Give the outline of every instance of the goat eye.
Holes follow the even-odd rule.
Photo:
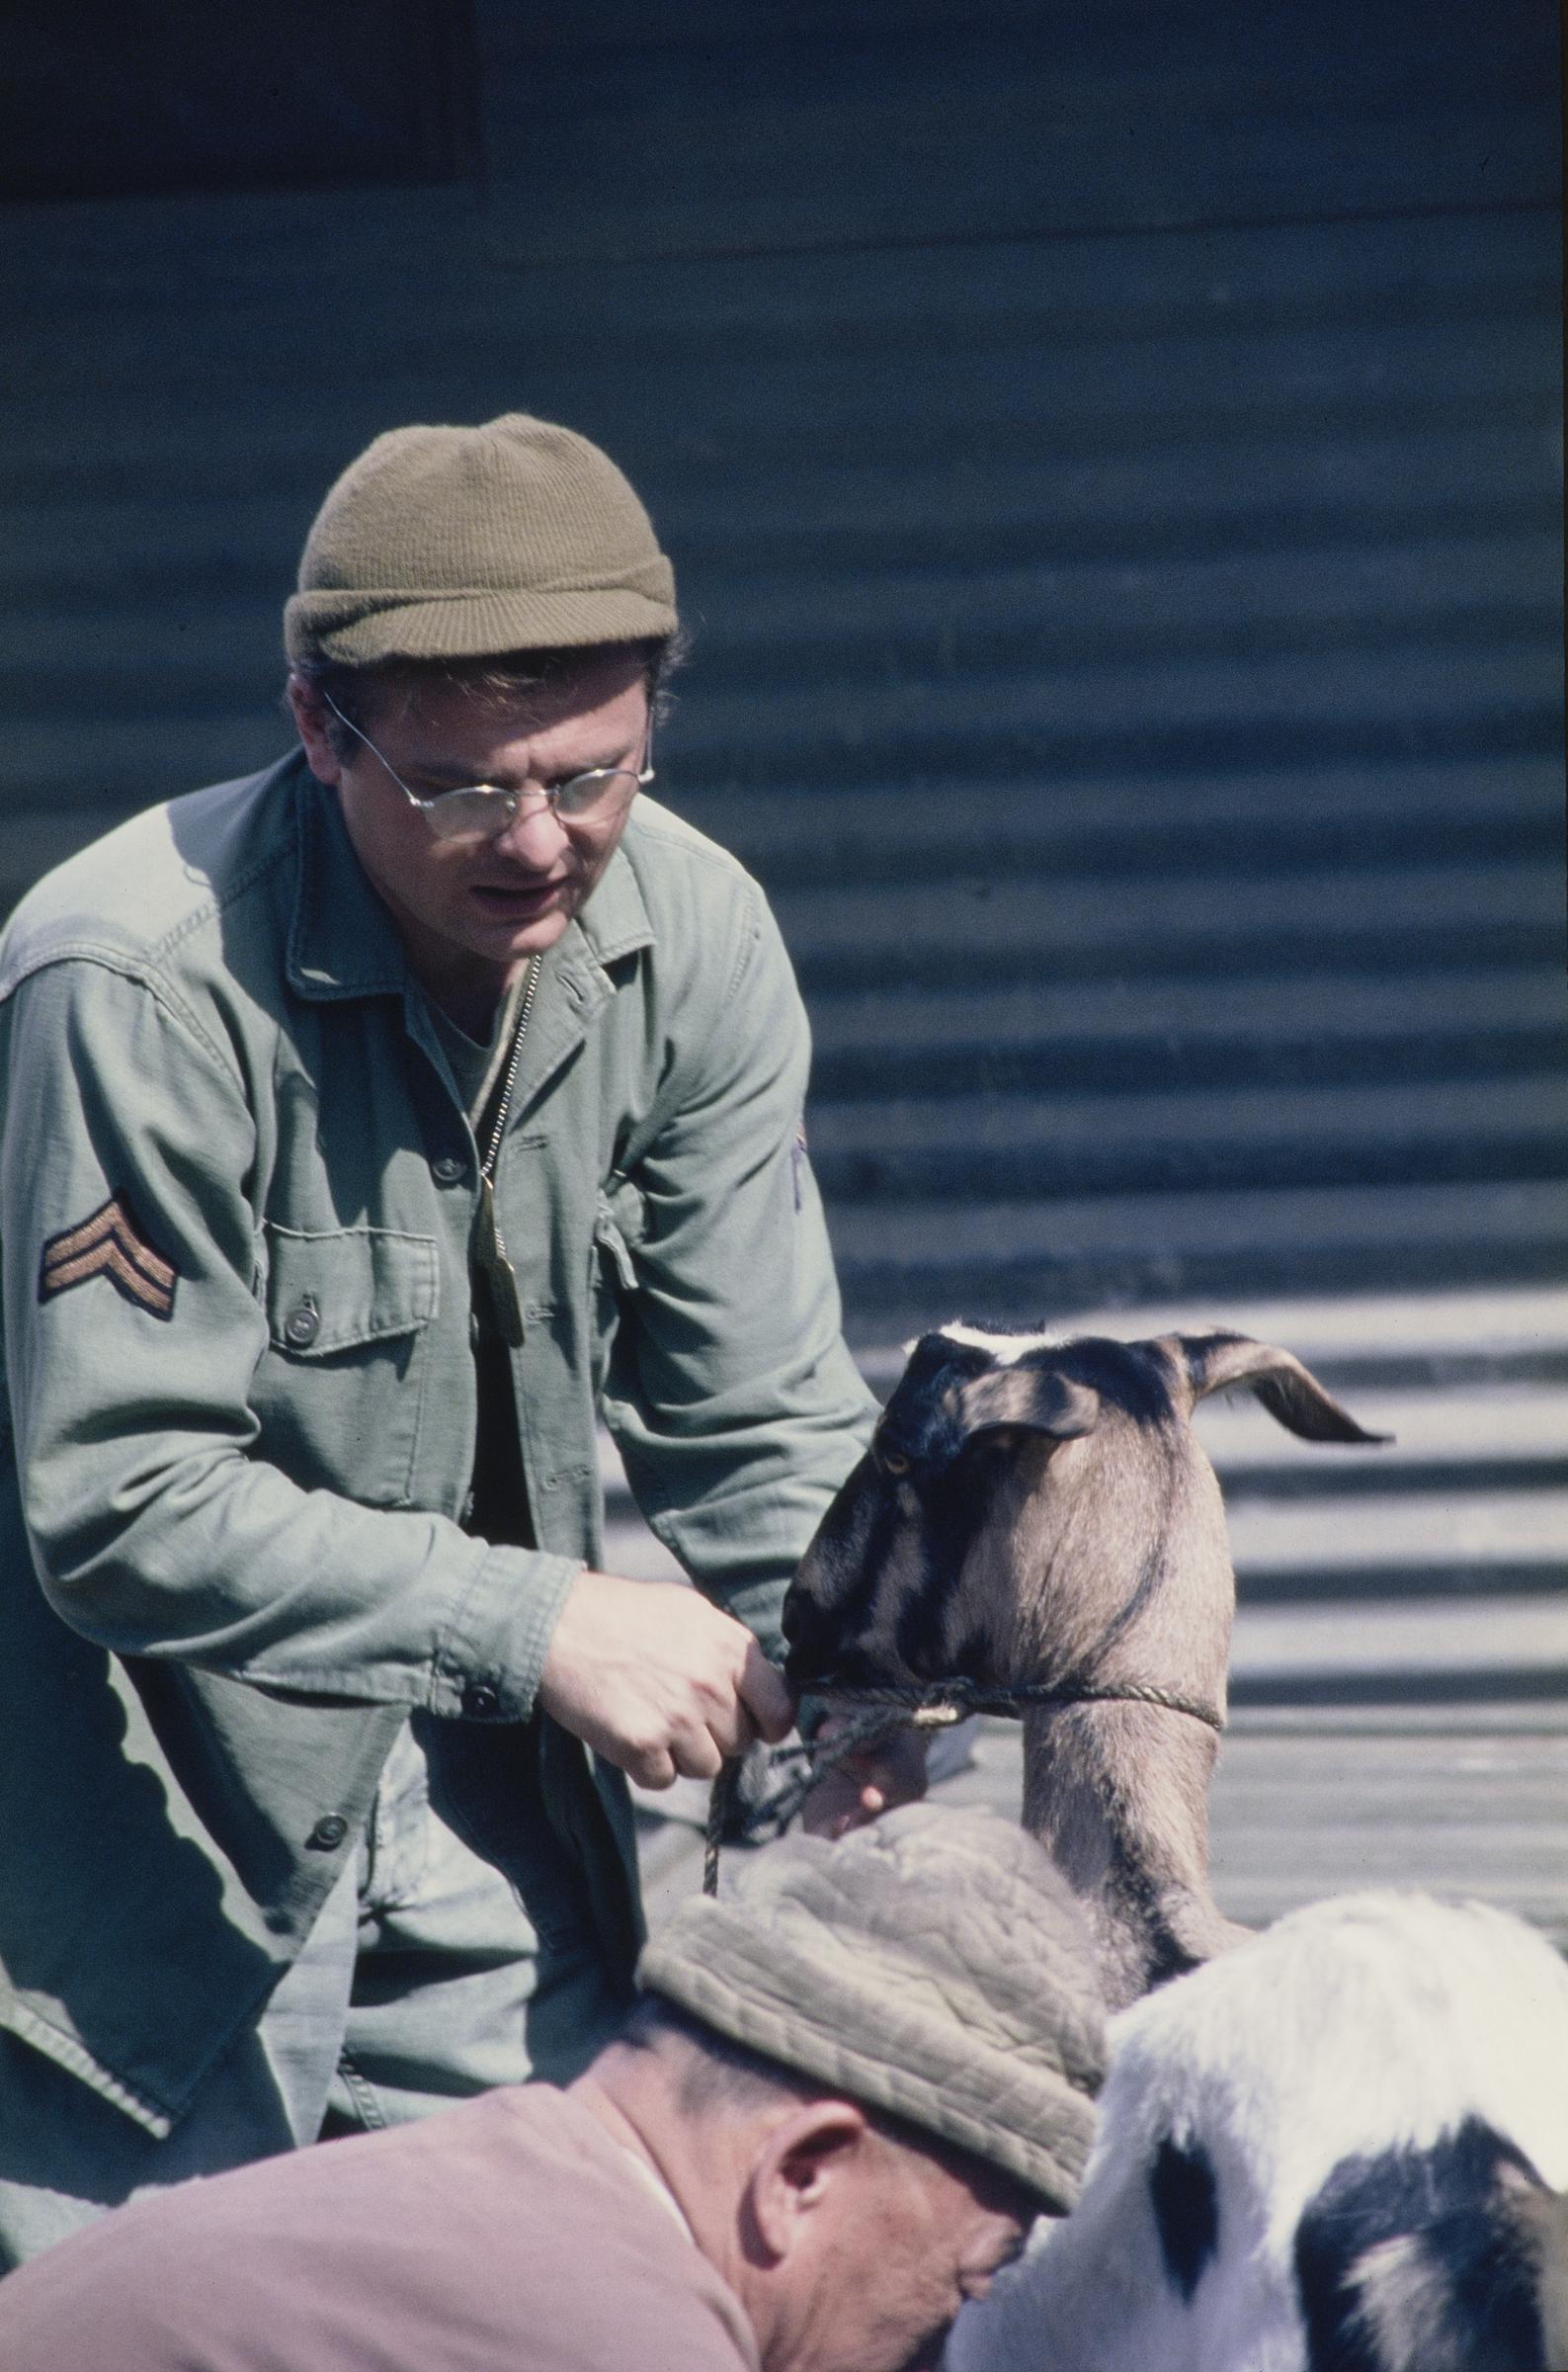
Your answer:
[[[910,1462],[907,1457],[896,1452],[884,1451],[881,1455],[880,1462],[885,1472],[895,1478],[901,1477],[908,1473]]]

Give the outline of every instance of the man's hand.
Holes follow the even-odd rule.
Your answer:
[[[802,1824],[806,1831],[836,1838],[902,1804],[920,1800],[927,1790],[926,1760],[928,1734],[905,1726],[880,1738],[868,1741],[866,1747],[835,1766],[809,1794],[802,1809]],[[844,1730],[851,1716],[829,1714],[816,1733],[816,1743],[825,1744]]]
[[[586,1569],[569,1590],[555,1625],[538,1689],[538,1703],[554,1720],[645,1787],[668,1787],[678,1775],[711,1780],[725,1758],[744,1751],[758,1737],[775,1743],[790,1730],[794,1712],[788,1690],[748,1630],[680,1583],[639,1582]]]

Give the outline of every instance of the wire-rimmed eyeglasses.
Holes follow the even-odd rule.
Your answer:
[[[372,739],[341,711],[324,688],[320,695],[339,721],[367,745],[439,840],[498,836],[516,817],[526,797],[534,796],[543,801],[557,816],[569,819],[611,812],[628,804],[636,791],[654,781],[651,761],[638,770],[626,768],[594,768],[570,776],[559,782],[513,790],[482,784],[419,796],[402,779]],[[651,728],[644,756],[651,754]]]

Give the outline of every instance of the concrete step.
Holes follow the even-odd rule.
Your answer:
[[[504,9],[486,16],[486,108],[499,132],[492,184],[497,214],[523,256],[656,258],[662,252],[981,239],[1016,229],[1161,225],[1193,231],[1238,212],[1255,219],[1550,199],[1554,145],[1548,90],[1556,58],[1544,17],[1511,17],[1481,52],[1472,18],[1436,5],[1413,17],[1322,4],[1282,23],[1266,11],[1236,21],[1216,44],[1206,19],[1138,10],[965,12],[965,22],[906,21],[895,41],[858,8],[750,27],[745,41],[701,18],[682,40],[649,40],[624,21],[592,49],[540,43]],[[622,137],[626,173],[570,190],[580,113]],[[781,168],[758,171],[774,149]]]
[[[1298,1680],[1321,1688],[1339,1678],[1364,1686],[1369,1675],[1394,1695],[1458,1675],[1533,1673],[1543,1693],[1568,1689],[1568,1492],[1464,1494],[1461,1479],[1453,1491],[1438,1501],[1419,1502],[1413,1519],[1405,1497],[1370,1506],[1361,1493],[1350,1501],[1232,1508],[1229,1523],[1238,1580],[1238,1616],[1231,1665],[1240,1685],[1268,1679],[1279,1697]],[[680,1567],[642,1527],[624,1496],[613,1504],[605,1542],[606,1568],[640,1580],[680,1580]]]
[[[678,748],[662,792],[687,817],[744,860],[773,891],[823,885],[879,887],[933,874],[1113,875],[1141,871],[1188,872],[1197,862],[1229,873],[1294,871],[1318,865],[1410,863],[1467,855],[1474,864],[1530,853],[1557,859],[1562,851],[1561,765],[1556,757],[1437,754],[1386,762],[1151,777],[1138,771],[1072,773],[1024,762],[989,777],[977,768],[934,779],[924,767],[901,785],[865,778],[854,765],[839,788],[780,784],[742,790],[688,784]]]
[[[812,1006],[816,1065],[843,1065],[863,1048],[878,1065],[888,1060],[976,1057],[984,1049],[1025,1055],[1062,1043],[1115,1049],[1163,1029],[1168,1043],[1231,1045],[1253,1035],[1271,1043],[1303,1034],[1329,1044],[1397,1034],[1413,1043],[1451,1030],[1552,1032],[1568,1017],[1568,987],[1553,969],[1501,965],[1494,969],[1444,969],[1386,977],[1375,972],[1301,974],[1282,980],[1273,974],[1172,979],[1152,1009],[1143,991],[1122,981],[1074,981],[1022,989],[956,981],[944,990],[896,987],[821,994]]]
[[[1460,1679],[1483,1694],[1503,1676],[1529,1675],[1541,1696],[1568,1694],[1568,1608],[1560,1593],[1552,1602],[1523,1593],[1498,1593],[1459,1603],[1441,1597],[1391,1604],[1348,1596],[1336,1605],[1239,1606],[1230,1666],[1239,1697],[1261,1679],[1272,1683],[1272,1702],[1298,1688],[1321,1691],[1339,1682],[1375,1685],[1395,1700],[1408,1691],[1431,1695]]]
[[[868,567],[834,587],[824,616],[823,590],[795,573],[749,579],[732,605],[697,623],[704,678],[722,661],[733,672],[771,667],[785,677],[808,651],[814,663],[841,637],[853,661],[863,648],[894,653],[906,642],[957,669],[971,648],[985,649],[1032,631],[1042,656],[1103,643],[1127,650],[1245,632],[1260,643],[1315,626],[1336,638],[1360,626],[1425,632],[1458,608],[1506,615],[1560,598],[1559,540],[1544,517],[1538,531],[1430,538],[1392,547],[1354,542],[1339,549],[1150,557],[1138,565],[1079,558],[921,571]]]
[[[1379,403],[1483,405],[1489,396],[1551,395],[1558,381],[1549,269],[1523,283],[1504,276],[1446,314],[1432,305],[1324,303],[1316,307],[1234,313],[1211,301],[1147,317],[1115,307],[1114,271],[1100,319],[1060,325],[1051,315],[1051,246],[1037,250],[1035,309],[1010,324],[1003,347],[930,314],[918,321],[919,369],[909,368],[916,337],[845,340],[777,336],[766,356],[730,344],[711,314],[701,358],[701,436],[720,454],[738,431],[777,433],[809,420],[819,449],[847,438],[849,452],[873,451],[879,416],[885,420],[882,454],[896,451],[907,427],[920,451],[935,452],[943,425],[970,444],[1023,418],[1084,420],[1102,403],[1107,424],[1133,416],[1206,418],[1217,430],[1232,419],[1355,395]],[[346,322],[362,333],[324,338],[302,288],[289,308],[186,303],[201,384],[189,391],[203,408],[306,382],[344,417],[364,381],[367,337],[375,341],[381,417],[410,418],[409,401],[451,373],[453,331],[416,308],[391,318],[384,284],[380,294],[348,308]],[[29,370],[60,379],[78,405],[124,392],[127,369],[157,386],[163,375],[146,367],[146,323],[97,320],[94,341],[69,349],[83,317],[37,312],[32,325]],[[551,351],[534,293],[518,281],[491,284],[479,366],[492,381],[524,389],[544,370],[563,387],[591,388],[602,368],[603,346]],[[672,385],[690,386],[695,356],[654,343],[638,354],[636,404],[622,396],[621,415],[670,410]],[[475,344],[471,296],[461,334]]]
[[[1499,648],[1473,648],[1438,635],[1386,655],[1371,673],[1353,650],[1264,650],[1253,660],[1227,655],[968,671],[961,679],[779,689],[770,695],[764,716],[754,695],[717,686],[683,715],[676,743],[681,778],[694,783],[841,779],[846,769],[886,780],[964,770],[1017,772],[1021,759],[1071,767],[1092,750],[1099,766],[1165,764],[1182,773],[1205,759],[1208,768],[1353,755],[1402,736],[1397,754],[1433,747],[1458,727],[1466,748],[1488,756],[1513,747],[1536,755],[1556,745],[1560,637],[1526,634]]]
[[[1382,1447],[1307,1443],[1288,1433],[1242,1387],[1199,1403],[1195,1422],[1226,1493],[1233,1550],[1242,1575],[1281,1596],[1295,1574],[1318,1596],[1324,1575],[1340,1574],[1339,1597],[1358,1605],[1381,1594],[1373,1575],[1396,1578],[1397,1619],[1413,1637],[1426,1616],[1419,1604],[1422,1574],[1445,1567],[1465,1569],[1501,1603],[1521,1567],[1545,1575],[1568,1558],[1568,1505],[1563,1488],[1568,1455],[1568,1292],[1560,1289],[1463,1292],[1083,1310],[1061,1323],[1063,1335],[1236,1331],[1291,1350],[1345,1400],[1364,1426],[1394,1437]],[[613,1443],[601,1435],[601,1470],[616,1542],[628,1554],[640,1528]],[[885,1398],[904,1368],[905,1349],[891,1343],[862,1350],[861,1365],[874,1391]],[[1522,1622],[1568,1623],[1561,1604],[1542,1608],[1516,1589]],[[674,1571],[665,1552],[648,1543],[659,1571]],[[1337,1618],[1314,1611],[1304,1619],[1317,1626]],[[1264,1610],[1279,1636],[1277,1605]]]
[[[948,1204],[837,1205],[829,1213],[853,1341],[882,1344],[954,1316],[1032,1325],[1043,1315],[1118,1304],[1124,1309],[1182,1296],[1191,1321],[1213,1304],[1285,1297],[1558,1284],[1563,1272],[1565,1195],[1559,1184],[1529,1182],[1479,1186],[1322,1187],[984,1202],[965,1206],[960,1219]]]
[[[1315,1520],[1325,1500],[1338,1500],[1331,1521],[1351,1537],[1357,1520],[1348,1500],[1383,1499],[1390,1524],[1415,1500],[1418,1523],[1445,1545],[1434,1507],[1456,1506],[1463,1524],[1491,1539],[1491,1512],[1528,1517],[1537,1491],[1551,1501],[1535,1546],[1568,1559],[1568,1537],[1552,1495],[1568,1483],[1568,1344],[1561,1346],[1562,1382],[1549,1386],[1467,1380],[1426,1390],[1384,1389],[1358,1376],[1346,1387],[1352,1411],[1366,1429],[1388,1437],[1381,1447],[1309,1443],[1281,1429],[1243,1387],[1200,1402],[1194,1421],[1233,1511],[1261,1504],[1279,1537],[1305,1499]],[[612,1522],[635,1526],[639,1520],[620,1464],[608,1435],[601,1434],[601,1478]],[[883,1359],[863,1358],[863,1366],[888,1388],[902,1367],[902,1353],[890,1350]],[[1146,1322],[1140,1313],[1121,1312],[1107,1317],[1102,1328],[1125,1339]],[[1255,1553],[1255,1535],[1236,1532],[1257,1570],[1268,1555]],[[1314,1355],[1326,1375],[1337,1366],[1333,1351]],[[1467,1493],[1491,1493],[1484,1515]],[[1428,1352],[1429,1375],[1443,1363],[1443,1352]],[[1074,1323],[1064,1334],[1103,1329]],[[1210,1330],[1188,1323],[1189,1333]]]
[[[1370,1474],[1363,1471],[1355,1493],[1342,1495],[1329,1489],[1273,1502],[1257,1495],[1234,1505],[1229,1524],[1243,1605],[1272,1618],[1279,1605],[1353,1595],[1361,1602],[1398,1602],[1399,1619],[1471,1595],[1499,1615],[1499,1638],[1507,1635],[1507,1608],[1550,1596],[1554,1604],[1539,1609],[1539,1638],[1555,1640],[1554,1658],[1568,1674],[1568,1488],[1470,1487],[1463,1464],[1449,1469],[1438,1490],[1407,1489],[1379,1499]],[[1324,1604],[1325,1621],[1336,1610]]]
[[[1564,1381],[1557,1386],[1466,1383],[1462,1389],[1379,1388],[1375,1367],[1355,1377],[1347,1388],[1354,1413],[1367,1430],[1389,1437],[1373,1454],[1358,1446],[1305,1442],[1283,1430],[1244,1388],[1199,1403],[1197,1428],[1233,1507],[1254,1499],[1281,1504],[1353,1490],[1359,1497],[1390,1496],[1442,1489],[1479,1487],[1554,1488],[1568,1481],[1568,1345],[1563,1345]],[[1130,1313],[1113,1322],[1118,1335],[1127,1331]],[[1331,1373],[1342,1363],[1330,1352],[1322,1362]],[[1434,1371],[1443,1356],[1434,1350],[1427,1355]],[[1568,1557],[1568,1535],[1558,1545]]]
[[[870,573],[976,572],[1106,565],[1138,569],[1182,558],[1195,567],[1275,552],[1374,551],[1441,539],[1533,538],[1550,519],[1560,478],[1550,404],[1497,396],[1444,423],[1389,406],[1331,406],[1238,422],[1221,444],[1195,422],[1129,420],[1119,440],[1050,420],[1020,433],[1015,453],[993,435],[920,457],[875,450],[824,466],[815,450],[769,454],[754,434],[733,454],[635,457],[616,438],[618,458],[633,468],[678,562],[685,604],[701,639],[746,626],[753,586],[804,571],[827,591]],[[152,592],[175,603],[194,590],[273,636],[278,608],[322,488],[390,411],[359,402],[335,430],[326,406],[311,450],[298,450],[297,405],[289,405],[269,461],[266,402],[252,408],[256,445],[232,441],[223,407],[208,421],[189,402],[161,429],[152,393],[143,436],[120,464],[102,446],[101,408],[49,390],[49,435],[9,494],[0,585],[45,610],[102,607],[106,570],[124,596]],[[477,392],[457,402],[429,389],[408,410],[482,416]],[[8,440],[30,438],[25,416],[8,423]],[[553,409],[583,416],[565,387]]]
[[[1093,875],[1019,880],[989,877],[982,861],[957,865],[921,887],[889,886],[868,899],[853,882],[831,881],[812,891],[785,890],[774,901],[787,942],[804,974],[828,959],[852,958],[865,970],[894,953],[924,947],[940,952],[950,969],[969,949],[978,971],[1010,949],[1057,955],[1075,943],[1101,950],[1129,940],[1176,955],[1186,941],[1214,946],[1235,938],[1274,941],[1363,938],[1369,950],[1383,936],[1409,925],[1454,930],[1498,925],[1521,931],[1559,924],[1559,883],[1550,864],[1325,866],[1252,879],[1205,875],[1197,863],[1160,879],[1122,881],[1113,900]]]
[[[1017,764],[1004,776],[919,774],[901,785],[850,775],[839,787],[695,788],[684,779],[678,753],[658,785],[661,797],[749,866],[772,891],[832,884],[842,890],[929,879],[935,870],[1059,876],[1189,871],[1197,858],[1224,873],[1289,871],[1328,865],[1561,855],[1561,760],[1519,752],[1503,757],[1442,755],[1378,763],[1217,773],[1177,781],[1136,771],[1087,774]],[[0,816],[0,862],[27,837],[70,828],[57,806],[15,805]],[[869,1027],[896,1031],[917,1008],[903,991],[862,995],[856,1009]],[[253,732],[276,756],[289,741],[280,705],[257,704]],[[188,729],[153,680],[143,695],[144,712],[173,734]],[[1265,976],[1257,992],[1298,998]]]
[[[1568,1946],[1568,1833],[1562,1818],[1568,1787],[1568,1708],[1493,1702],[1427,1710],[1394,1706],[1281,1712],[1235,1708],[1210,1790],[1210,1864],[1215,1893],[1229,1916],[1260,1925],[1301,1903],[1360,1886],[1417,1887],[1490,1902],[1527,1917]],[[983,1722],[970,1767],[939,1790],[943,1802],[988,1806],[1003,1817],[1018,1818],[1022,1800],[1022,1733],[1015,1723]],[[688,1848],[669,1855],[669,1884],[695,1886],[700,1857]]]
[[[1550,1069],[1559,1074],[1568,1045],[1562,1019],[1552,1014],[1536,1026],[1467,1027],[1452,1013],[1429,1031],[1366,1028],[1322,1040],[1300,1029],[1272,1037],[1262,1028],[1188,1038],[1153,1026],[1114,1038],[1086,1035],[992,1046],[982,1041],[882,1051],[871,1042],[814,1063],[811,1111],[822,1114],[843,1098],[866,1103],[919,1097],[931,1102],[972,1088],[994,1095],[1049,1098],[1087,1091],[1127,1096],[1140,1092],[1234,1090],[1287,1084],[1297,1092],[1381,1079],[1409,1083],[1493,1079]]]
[[[879,250],[639,260],[587,275],[574,263],[536,262],[525,274],[507,263],[470,189],[455,186],[217,193],[178,200],[58,201],[12,208],[17,233],[0,261],[0,284],[37,332],[58,320],[64,370],[74,323],[88,310],[99,327],[186,321],[194,310],[220,314],[251,305],[283,324],[308,299],[382,325],[385,336],[407,326],[407,285],[421,286],[421,316],[443,337],[471,336],[475,298],[507,292],[532,306],[539,349],[602,354],[605,329],[619,321],[645,346],[688,340],[691,360],[705,357],[717,324],[743,349],[746,338],[815,342],[853,356],[855,339],[880,345],[899,335],[919,350],[945,321],[960,339],[1037,312],[1049,300],[1069,335],[1088,322],[1202,312],[1286,317],[1330,305],[1376,312],[1390,303],[1446,317],[1479,290],[1549,287],[1559,258],[1549,209],[1368,217],[1349,242],[1337,222],[1212,223],[1199,241],[1121,231],[1114,293],[1107,290],[1105,237],[1060,232],[1050,240],[1048,280],[1038,239],[991,238],[966,247],[957,272],[949,249],[892,243]]]
[[[938,1097],[977,1089],[1054,1094],[1076,1090],[1303,1084],[1388,1074],[1413,1081],[1441,1076],[1484,1076],[1554,1064],[1568,1020],[1568,986],[1554,966],[1529,971],[1503,963],[1495,971],[1436,970],[1389,976],[1375,972],[1167,978],[1159,987],[1124,979],[1043,982],[1029,988],[988,988],[964,978],[890,991],[817,991],[810,1007],[815,1045],[810,1112],[845,1098]]]
[[[1401,1181],[1430,1183],[1445,1177],[1559,1177],[1568,1166],[1568,1081],[1544,1072],[1504,1078],[1252,1088],[1106,1096],[951,1094],[940,1100],[842,1100],[813,1107],[810,1151],[823,1190],[836,1204],[867,1199],[885,1209],[900,1200],[975,1199],[1015,1192],[1079,1194],[1159,1185]]]
[[[1139,563],[1073,558],[1024,568],[1004,561],[990,570],[879,569],[873,560],[830,589],[794,569],[720,598],[710,575],[693,629],[698,638],[697,685],[755,691],[799,680],[845,685],[887,674],[948,676],[1021,663],[1051,668],[1115,658],[1360,647],[1391,650],[1433,635],[1500,644],[1551,631],[1561,597],[1558,539],[1546,532],[1417,540],[1393,547],[1169,557],[1153,553]],[[51,634],[41,646],[39,614],[0,623],[0,682],[18,702],[73,685],[107,715],[133,714],[166,701],[171,668],[188,704],[214,705],[242,696],[257,648],[277,633],[278,596],[218,601],[198,649],[178,609],[138,611],[104,603],[103,544],[72,604],[64,583],[16,590],[45,595]],[[127,556],[144,567],[149,547],[137,537]],[[46,566],[58,572],[63,553],[50,542]],[[177,558],[168,591],[178,603]]]
[[[1208,1295],[1177,1302],[1155,1294],[1130,1307],[1085,1300],[1061,1304],[1057,1321],[1064,1332],[1109,1334],[1128,1339],[1179,1331],[1232,1331],[1288,1348],[1336,1392],[1415,1393],[1430,1410],[1454,1405],[1481,1423],[1499,1389],[1544,1386],[1551,1405],[1568,1386],[1568,1291],[1560,1284],[1484,1291],[1437,1281],[1420,1290],[1310,1297]],[[1330,1445],[1292,1445],[1245,1391],[1204,1401],[1197,1414],[1200,1428],[1239,1428],[1285,1457],[1301,1456],[1315,1464],[1347,1456]],[[904,1364],[904,1349],[884,1336],[881,1346],[862,1349],[859,1360],[872,1388],[884,1397]],[[1364,1459],[1352,1450],[1349,1461],[1359,1468]]]
[[[1209,1861],[1214,1894],[1228,1916],[1258,1926],[1310,1900],[1366,1886],[1395,1886],[1487,1902],[1525,1917],[1568,1949],[1568,1833],[1561,1811],[1568,1794],[1568,1702],[1481,1699],[1468,1703],[1270,1708],[1234,1705],[1209,1795]],[[652,1923],[700,1888],[707,1792],[693,1782],[662,1793],[637,1792],[639,1844]],[[963,1765],[934,1786],[935,1800],[1018,1820],[1023,1802],[1022,1731],[1017,1723],[984,1720]],[[747,1847],[725,1847],[720,1883],[749,1856]]]

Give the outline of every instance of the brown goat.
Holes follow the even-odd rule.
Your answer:
[[[830,1508],[791,1585],[784,1616],[791,1683],[821,1690],[966,1677],[982,1686],[1156,1687],[1222,1720],[1235,1591],[1218,1482],[1189,1421],[1198,1398],[1244,1384],[1281,1424],[1309,1440],[1374,1442],[1290,1354],[1237,1334],[1172,1335],[1144,1341],[981,1334],[956,1324],[919,1339],[867,1451]],[[1217,1745],[1216,1729],[1194,1714],[1148,1703],[1095,1701],[1034,1706],[1026,1713],[1024,1821],[1055,1857],[1097,1927],[1110,2005],[1119,2007],[1246,1935],[1220,1915],[1208,1890],[1206,1794]]]

